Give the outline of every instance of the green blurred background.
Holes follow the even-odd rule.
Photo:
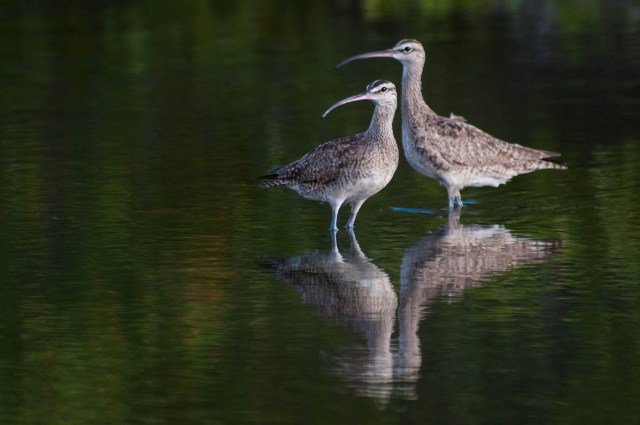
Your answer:
[[[640,287],[640,119],[640,5],[632,0],[340,1],[4,1],[0,7],[0,374],[0,422],[5,424],[266,423],[603,424],[640,422]],[[392,61],[362,61],[334,71],[334,65],[352,54],[386,48],[407,37],[419,39],[428,51],[422,87],[428,104],[442,116],[453,112],[502,140],[560,152],[570,171],[545,171],[519,177],[501,188],[465,189],[462,197],[477,201],[463,210],[462,224],[498,225],[531,240],[561,241],[562,247],[546,260],[523,266],[498,268],[458,291],[423,302],[419,310],[422,365],[414,383],[391,379],[372,398],[336,366],[343,357],[356,358],[367,351],[367,336],[313,308],[277,275],[259,266],[265,256],[290,257],[329,248],[329,207],[304,200],[288,190],[260,191],[255,178],[271,168],[294,160],[321,142],[366,129],[371,113],[370,105],[344,106],[322,121],[317,118],[330,105],[381,77],[400,83],[401,67]],[[357,238],[363,251],[386,276],[401,298],[401,263],[419,237],[436,234],[447,221],[445,190],[410,169],[403,159],[390,186],[365,204],[358,218]],[[435,214],[401,214],[390,207],[431,209]],[[346,250],[349,239],[340,231],[338,245]],[[399,325],[395,325],[391,349],[396,350]]]

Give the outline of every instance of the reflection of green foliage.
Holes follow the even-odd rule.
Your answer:
[[[450,109],[507,140],[563,151],[572,171],[562,175],[548,172],[522,177],[497,190],[469,190],[482,205],[462,220],[502,223],[520,232],[565,239],[565,248],[548,264],[518,268],[468,292],[459,303],[435,303],[424,327],[424,376],[421,391],[435,391],[429,414],[452,412],[464,423],[483,415],[506,423],[510,413],[569,422],[604,423],[608,404],[615,407],[615,422],[633,422],[634,407],[624,404],[638,399],[638,287],[640,146],[630,124],[637,113],[630,91],[639,86],[627,40],[635,36],[624,1],[613,7],[601,2],[546,2],[549,13],[528,17],[527,1],[497,1],[503,21],[494,22],[495,1],[363,1],[359,11],[339,2],[226,2],[198,0],[178,2],[7,1],[0,12],[0,92],[0,266],[0,423],[229,423],[272,422],[395,423],[403,420],[403,405],[378,412],[369,401],[335,393],[343,386],[324,373],[319,355],[355,337],[315,317],[291,292],[254,264],[265,252],[291,256],[308,249],[328,249],[328,207],[302,200],[288,191],[259,191],[254,177],[301,154],[331,138],[360,131],[368,125],[370,104],[342,108],[325,121],[316,119],[328,105],[361,89],[374,78],[400,79],[399,65],[372,61],[333,73],[335,62],[378,41],[382,49],[409,34],[429,43],[424,95],[443,115]],[[402,164],[390,188],[364,205],[358,231],[363,250],[398,283],[398,265],[406,245],[441,222],[439,216],[412,217],[388,212],[389,205],[426,206],[445,204],[443,190]],[[529,30],[555,25],[563,43]],[[518,34],[505,44],[505,26]],[[586,407],[597,411],[584,419]]]

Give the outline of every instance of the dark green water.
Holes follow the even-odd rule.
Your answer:
[[[0,8],[0,365],[0,424],[233,424],[237,423],[352,424],[631,424],[640,422],[640,7],[633,1],[402,1],[393,6],[374,1],[153,2],[5,1]],[[428,103],[442,115],[454,112],[501,139],[561,153],[570,171],[543,171],[518,177],[501,188],[466,189],[462,197],[475,201],[458,217],[447,214],[445,190],[410,169],[403,158],[392,184],[364,205],[357,220],[356,245],[343,230],[337,236],[341,255],[331,252],[328,206],[306,201],[287,189],[260,190],[254,177],[296,158],[322,142],[367,128],[372,107],[364,104],[345,106],[321,122],[318,117],[333,102],[358,92],[377,77],[400,83],[401,66],[389,60],[362,61],[334,72],[333,66],[352,54],[389,47],[403,37],[419,38],[428,49],[423,88]],[[396,212],[391,207],[430,209],[434,214]]]

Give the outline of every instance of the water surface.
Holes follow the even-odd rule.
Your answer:
[[[400,2],[397,7],[370,2],[306,2],[293,6],[276,1],[221,4],[205,2],[88,4],[9,1],[0,12],[0,188],[0,263],[0,422],[13,424],[158,423],[437,423],[638,423],[640,393],[640,261],[640,9],[632,2],[577,4],[562,2]],[[385,60],[362,61],[334,71],[332,66],[354,53],[389,47],[405,36],[420,39],[428,50],[422,89],[429,104],[443,116],[453,112],[501,139],[561,153],[569,171],[543,171],[517,177],[504,187],[465,189],[463,199],[473,201],[459,214],[447,213],[445,190],[412,170],[403,159],[391,185],[363,205],[354,236],[340,230],[334,245],[329,234],[330,209],[284,189],[260,190],[256,177],[330,139],[366,129],[373,107],[363,104],[344,106],[320,122],[319,115],[335,101],[359,92],[376,78],[400,82],[401,65]]]

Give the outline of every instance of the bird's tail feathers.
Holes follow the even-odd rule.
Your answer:
[[[554,162],[546,160],[542,160],[538,161],[538,169],[553,169],[562,170],[566,170],[569,168],[565,164]]]
[[[262,182],[259,186],[266,189],[285,185],[286,184],[284,180],[279,178],[278,174],[270,174],[258,177],[260,179],[271,179],[273,180],[263,183]]]

